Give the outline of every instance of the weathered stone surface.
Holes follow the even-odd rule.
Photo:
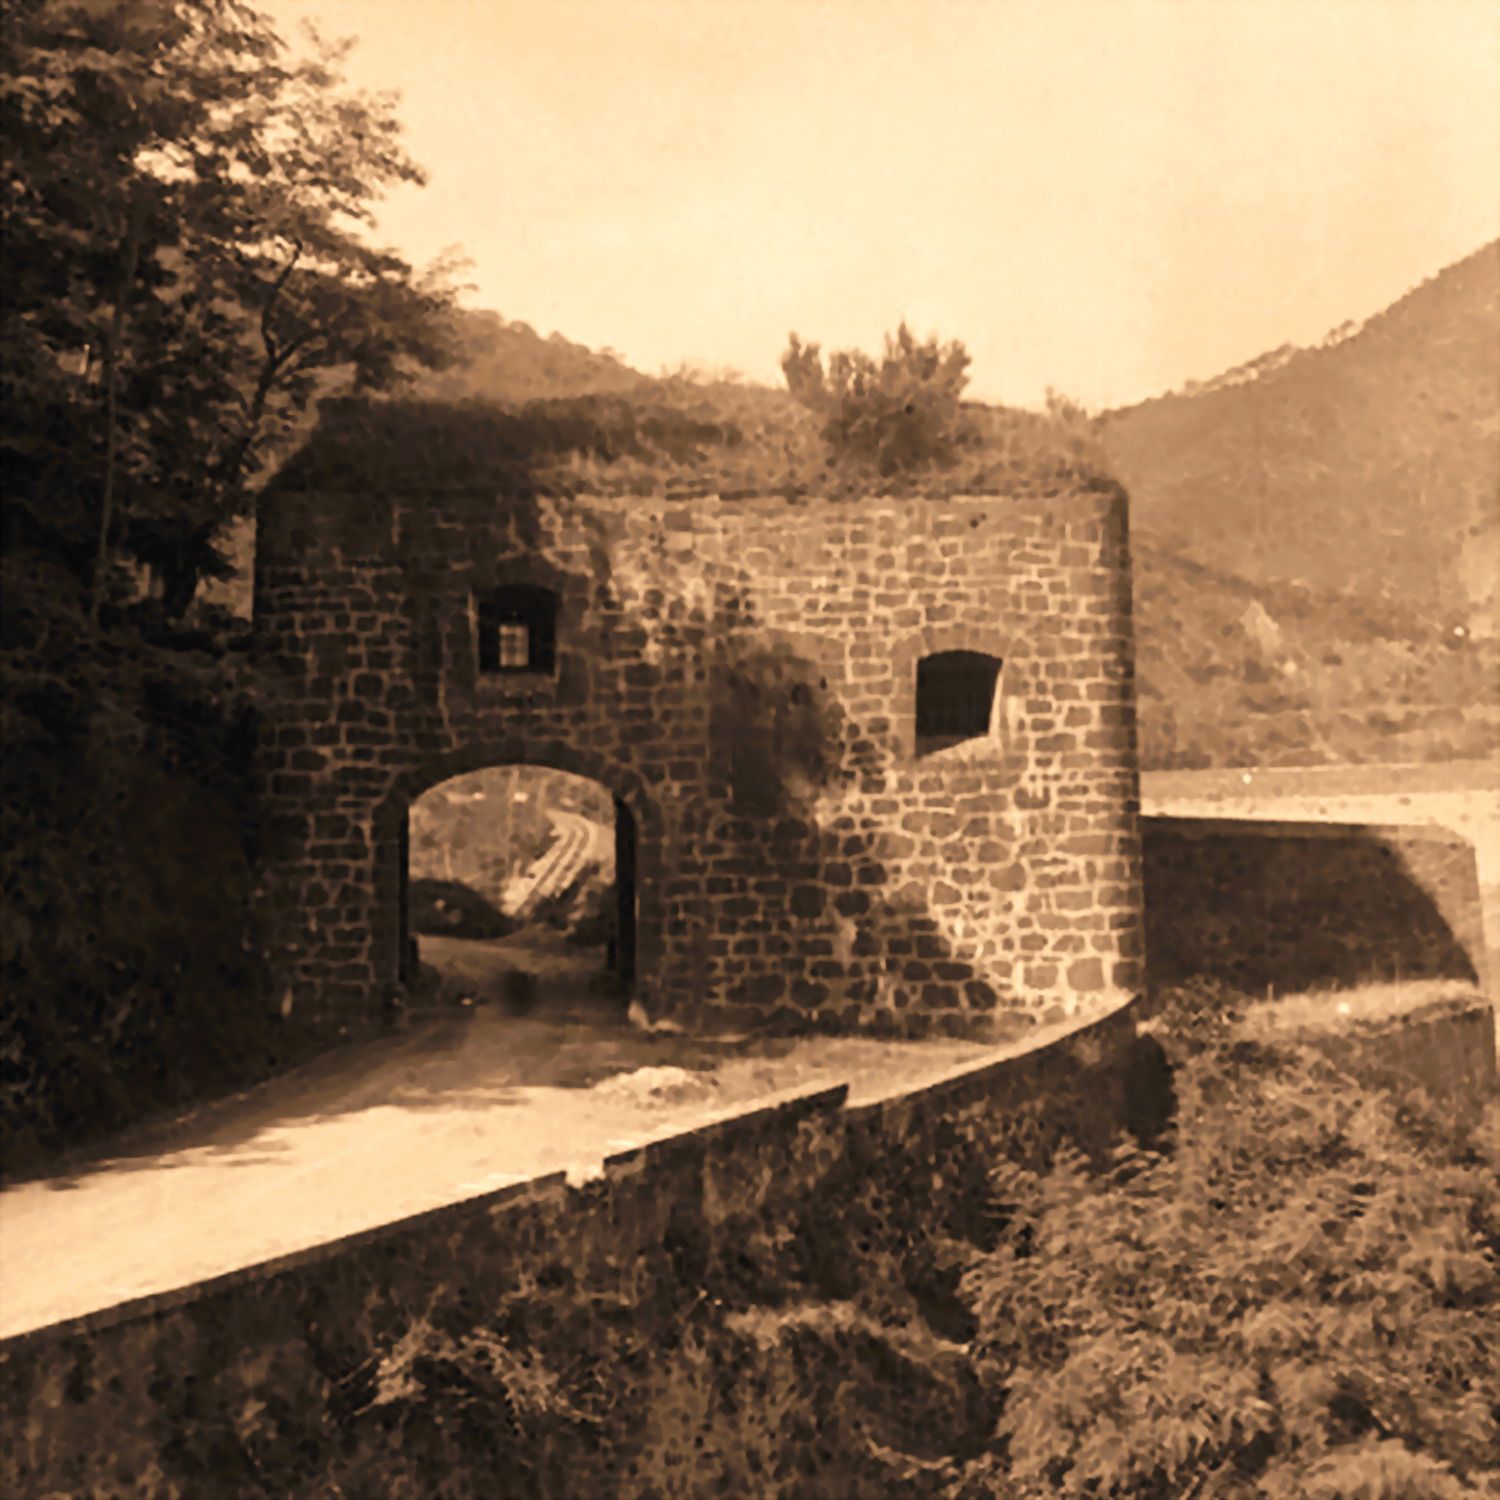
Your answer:
[[[409,801],[448,776],[503,762],[547,765],[597,779],[629,808],[636,830],[636,994],[650,1014],[704,1030],[760,1022],[838,1029],[872,1027],[988,1034],[1019,1016],[1108,1002],[1094,969],[1076,958],[1087,932],[1102,974],[1126,975],[1141,927],[1131,641],[1122,495],[910,501],[507,499],[475,494],[302,493],[282,484],[263,496],[259,517],[255,623],[271,677],[262,770],[269,811],[265,903],[279,992],[306,1020],[333,1033],[371,1023],[400,998],[402,838]],[[926,655],[979,651],[1003,661],[991,733],[937,745],[917,739],[916,668]],[[480,671],[478,599],[511,584],[555,594],[555,660],[544,674]],[[896,989],[897,966],[921,925],[920,959],[943,964],[942,981]]]
[[[446,1496],[557,1500],[771,1492],[737,1472],[718,1448],[744,1446],[734,1414],[747,1410],[770,1467],[809,1475],[799,1495],[888,1495],[910,1491],[842,1470],[825,1437],[866,1449],[868,1431],[897,1432],[886,1404],[902,1407],[943,1455],[970,1429],[987,1438],[995,1413],[954,1411],[959,1388],[928,1361],[893,1359],[910,1339],[868,1350],[850,1338],[784,1346],[780,1404],[757,1381],[768,1366],[737,1335],[749,1326],[772,1334],[805,1312],[879,1329],[883,1319],[963,1341],[939,1316],[965,1317],[928,1247],[956,1236],[977,1244],[994,1231],[990,1169],[1005,1156],[1037,1169],[1064,1140],[1103,1160],[1121,1124],[1161,1123],[1159,1101],[1145,1100],[1129,1010],[911,1092],[849,1106],[843,1084],[609,1157],[601,1177],[572,1187],[559,1174],[481,1195],[310,1250],[0,1343],[0,1492],[8,1496],[207,1500],[211,1497]]]

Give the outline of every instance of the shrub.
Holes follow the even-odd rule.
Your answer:
[[[884,357],[878,362],[859,350],[834,352],[825,371],[818,344],[802,345],[794,332],[781,364],[792,396],[824,420],[823,435],[838,459],[885,477],[953,464],[961,447],[972,438],[961,403],[969,357],[960,341],[942,345],[935,336],[919,343],[903,321],[894,337],[886,336]]]
[[[1006,1403],[990,1450],[954,1483],[954,1496],[1181,1495],[1453,1496],[1500,1480],[1500,1407],[1494,1350],[1500,1349],[1500,1138],[1495,1107],[1477,1133],[1459,1136],[1419,1097],[1399,1099],[1360,1087],[1308,1050],[1256,1046],[1239,1039],[1209,1005],[1180,1018],[1179,1123],[1174,1151],[1160,1156],[1123,1146],[1102,1176],[1067,1151],[1045,1175],[1002,1163],[992,1179],[1005,1228],[995,1250],[975,1257],[962,1284],[979,1324],[975,1355]]]

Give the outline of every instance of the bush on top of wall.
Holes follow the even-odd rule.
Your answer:
[[[944,463],[933,460],[887,472],[824,443],[818,418],[779,391],[678,381],[635,395],[593,395],[505,405],[484,400],[352,399],[323,402],[316,431],[272,483],[292,491],[368,491],[391,494],[493,490],[497,494],[576,493],[743,497],[770,494],[853,500],[877,493],[935,499],[974,494],[1063,495],[1080,489],[1113,492],[1119,488],[1078,435],[1048,415],[965,405],[962,434]]]

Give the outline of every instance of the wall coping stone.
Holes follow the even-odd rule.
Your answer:
[[[1079,1053],[1097,1060],[1109,1039],[1122,1042],[1133,1034],[1138,995],[1106,1010],[1060,1022],[999,1046],[999,1055],[958,1066],[949,1074],[909,1092],[895,1092],[849,1105],[849,1082],[824,1087],[756,1107],[604,1157],[599,1173],[576,1183],[562,1170],[494,1189],[177,1288],[140,1297],[0,1340],[0,1361],[129,1323],[150,1321],[226,1291],[269,1282],[335,1261],[351,1251],[407,1238],[455,1220],[497,1220],[547,1201],[581,1201],[600,1182],[618,1182],[658,1168],[680,1165],[746,1141],[791,1118],[839,1118],[851,1130],[865,1129],[911,1110],[970,1103],[987,1095],[1008,1073],[1020,1078],[1030,1064]]]

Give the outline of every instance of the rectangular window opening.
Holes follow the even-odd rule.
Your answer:
[[[513,585],[477,597],[477,652],[479,671],[487,673],[550,675],[555,669],[557,596],[549,590],[533,585]]]
[[[938,653],[922,659],[918,664],[916,690],[916,748],[919,755],[967,741],[987,739],[994,733],[996,721],[996,696],[1002,664],[1001,659],[978,652],[958,650]]]

